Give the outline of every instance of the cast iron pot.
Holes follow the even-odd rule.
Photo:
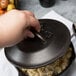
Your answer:
[[[44,41],[43,41],[36,36],[34,37],[36,38],[30,39],[32,38],[27,38],[25,41],[25,39],[18,44],[14,46],[6,48],[5,49],[5,54],[8,60],[14,65],[16,66],[14,67],[21,68],[36,68],[40,67],[45,66],[52,63],[53,62],[57,59],[61,57],[65,54],[67,49],[68,49],[69,46],[71,46],[73,50],[73,55],[74,57],[71,58],[70,63],[68,66],[69,67],[73,60],[74,60],[75,55],[73,46],[71,42],[71,36],[69,31],[67,27],[62,23],[58,21],[49,19],[41,19],[39,20],[41,25],[41,30],[39,34],[46,40]],[[20,76],[22,75],[23,76],[20,72]]]
[[[69,61],[69,63],[67,67],[65,68],[67,69],[65,69],[60,73],[54,76],[67,76],[69,72],[69,70],[70,70],[72,65],[73,65],[75,58],[76,54],[75,56],[75,52],[73,44],[71,43],[69,47],[72,48],[72,55]],[[18,67],[15,68],[18,70],[19,74],[19,76],[28,76],[26,74],[21,71]]]

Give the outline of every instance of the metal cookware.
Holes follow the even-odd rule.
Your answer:
[[[36,35],[35,38],[27,38],[27,39],[22,41],[18,44],[14,46],[6,48],[5,49],[5,54],[8,60],[16,66],[19,67],[31,68],[35,68],[47,65],[53,62],[60,57],[64,55],[71,42],[71,38],[70,33],[67,27],[62,23],[58,21],[49,19],[40,19],[39,22],[40,20],[41,27],[41,31],[40,33],[42,37],[47,41],[45,42],[41,41]]]
[[[71,43],[69,47],[70,48],[72,48],[72,54],[70,59],[69,60],[68,66],[62,71],[60,71],[62,72],[56,75],[53,76],[67,76],[68,72],[69,74],[69,70],[70,70],[72,65],[73,65],[75,58],[75,50],[72,43]],[[19,76],[27,76],[27,73],[22,72],[20,69],[20,68],[17,67],[18,73],[19,71]]]

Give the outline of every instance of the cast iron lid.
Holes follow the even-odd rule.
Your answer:
[[[40,31],[41,36],[47,41],[42,41],[37,37],[35,35],[35,38],[27,38],[27,39],[22,41],[18,44],[14,46],[6,48],[5,49],[5,54],[8,60],[15,65],[20,67],[31,68],[35,68],[39,67],[44,66],[51,63],[57,59],[58,58],[65,54],[66,51],[70,44],[70,42],[71,38],[70,33],[67,27],[62,23],[58,21],[49,19],[40,19],[39,22],[40,20],[41,28],[41,33]]]

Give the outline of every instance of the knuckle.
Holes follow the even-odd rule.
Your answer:
[[[9,12],[18,12],[18,10],[14,9]]]
[[[28,16],[24,13],[22,12],[20,12],[19,17],[20,15],[20,18],[24,19]]]
[[[26,11],[27,14],[33,16],[34,16],[34,13],[30,11]]]

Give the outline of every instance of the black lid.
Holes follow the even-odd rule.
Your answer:
[[[58,21],[49,19],[40,19],[39,22],[40,20],[41,27],[41,31],[40,33],[42,37],[46,40],[46,42],[42,42],[38,37],[32,38],[34,39],[29,38],[20,42],[20,43],[12,47],[6,48],[5,49],[5,54],[8,60],[12,62],[14,64],[20,67],[31,68],[35,68],[39,67],[52,63],[54,61],[58,58],[64,55],[66,51],[66,50],[69,46],[71,38],[70,40],[70,33],[67,27],[62,23]]]

